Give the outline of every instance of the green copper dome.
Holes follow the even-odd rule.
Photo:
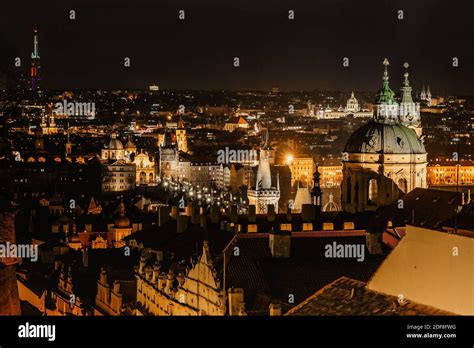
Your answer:
[[[382,123],[374,121],[370,121],[355,131],[350,137],[345,145],[344,152],[353,153],[393,154],[425,154],[426,152],[423,144],[413,130],[401,124],[392,124]]]

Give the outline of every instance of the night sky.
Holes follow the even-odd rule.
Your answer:
[[[420,90],[422,84],[429,84],[433,93],[474,94],[473,1],[409,0],[380,0],[376,1],[318,0],[285,1],[271,0],[133,0],[27,1],[2,1],[0,12],[0,64],[3,69],[12,65],[17,55],[28,65],[32,47],[32,30],[36,23],[40,32],[40,50],[44,86],[51,88],[145,88],[154,82],[166,89],[267,89],[278,85],[282,91],[320,89],[348,91],[353,90],[375,91],[379,88],[383,69],[381,63],[384,57],[389,57],[392,89],[398,92],[403,74],[402,64],[406,59],[410,63],[411,81],[415,90]],[[179,9],[186,10],[186,18],[183,22],[177,18]],[[342,68],[342,57],[350,58],[350,68]],[[456,69],[451,66],[452,57],[458,57],[460,66]],[[124,57],[131,57],[131,68],[123,67]],[[233,57],[240,57],[240,68],[233,67]],[[76,20],[69,20],[70,9],[76,10]],[[288,20],[289,9],[295,10],[295,20]],[[398,9],[404,10],[404,20],[397,20]]]

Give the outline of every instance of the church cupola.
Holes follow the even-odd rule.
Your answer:
[[[377,92],[376,108],[374,117],[375,121],[385,123],[396,123],[398,116],[398,104],[395,99],[395,93],[391,89],[389,85],[389,81],[388,68],[389,62],[387,58],[384,58],[383,64],[385,68],[384,70],[382,88]]]

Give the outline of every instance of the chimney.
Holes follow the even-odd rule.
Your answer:
[[[200,222],[200,207],[196,204],[192,204],[191,207],[191,223],[194,224],[199,224]]]
[[[158,226],[160,227],[164,225],[170,218],[170,211],[169,206],[165,205],[163,205],[158,207]]]
[[[181,233],[185,232],[188,226],[188,217],[184,215],[178,215],[177,222],[177,233]]]
[[[171,209],[171,218],[174,220],[176,220],[178,216],[178,207],[176,206],[172,206]]]
[[[156,263],[155,263],[153,268],[152,279],[152,284],[156,284],[158,280],[159,272],[160,269],[158,264]]]
[[[200,215],[200,227],[204,229],[206,229],[207,225],[207,217],[204,213],[203,215]]]
[[[270,316],[281,316],[282,312],[281,306],[282,305],[278,304],[271,303],[269,306],[269,312]]]
[[[267,219],[270,223],[271,222],[275,221],[275,206],[271,204],[267,205]]]
[[[236,223],[237,223],[238,219],[238,214],[237,205],[232,204],[229,210],[229,217],[231,222]]]
[[[166,283],[165,290],[168,294],[169,293],[172,291],[173,287],[174,279],[175,279],[174,274],[172,270],[170,270],[166,278]]]
[[[185,277],[183,272],[179,272],[178,276],[177,277],[178,282],[179,286],[183,286],[185,279]]]
[[[152,273],[152,268],[149,266],[148,265],[145,269],[145,278],[147,281],[151,281]]]
[[[241,288],[230,288],[228,291],[228,302],[229,314],[230,316],[234,316],[239,315],[239,313],[240,309],[244,303],[244,290]]]
[[[215,204],[211,206],[210,213],[211,219],[211,223],[215,224],[219,222],[220,213],[219,208],[219,207]]]
[[[145,264],[145,260],[146,260],[145,256],[141,256],[140,259],[139,268],[138,272],[141,276],[142,275],[144,274]]]
[[[368,250],[370,254],[374,255],[378,255],[383,254],[382,247],[381,238],[382,240],[382,234],[380,233],[366,233],[366,245]]]
[[[291,232],[287,231],[273,231],[269,233],[269,245],[272,257],[277,258],[289,258],[291,254]]]
[[[286,217],[287,221],[292,221],[292,210],[289,205],[288,207],[287,205],[287,210]]]
[[[84,249],[83,247],[82,254],[82,258],[83,266],[86,268],[88,268],[88,264],[89,254],[88,249],[86,246]]]
[[[157,286],[159,291],[163,291],[165,287],[166,283],[166,279],[167,277],[165,273],[163,272],[159,275],[158,280],[158,284]]]
[[[102,267],[101,269],[100,278],[99,282],[104,285],[107,285],[107,273],[105,269],[105,268]]]
[[[251,223],[255,223],[256,221],[256,206],[254,205],[249,205],[248,210],[248,221]]]
[[[190,203],[185,207],[185,215],[190,216],[192,216],[193,210],[193,205],[194,204]]]
[[[115,280],[113,284],[113,292],[117,294],[119,294],[121,291],[121,285],[119,280]]]
[[[303,221],[314,221],[316,217],[315,214],[315,206],[311,204],[303,204],[302,207],[302,217]]]

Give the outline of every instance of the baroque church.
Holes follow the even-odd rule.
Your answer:
[[[400,104],[395,98],[395,94],[389,86],[388,63],[386,58],[383,63],[385,67],[383,78],[382,87],[377,94],[373,118],[369,122],[358,129],[349,137],[344,149],[343,156],[342,209],[351,213],[369,210],[375,210],[379,207],[391,204],[405,194],[418,187],[427,188],[426,170],[427,164],[427,154],[421,138],[420,106],[412,100],[411,89],[408,78],[408,63],[404,64],[405,69],[403,85],[401,89]]]

